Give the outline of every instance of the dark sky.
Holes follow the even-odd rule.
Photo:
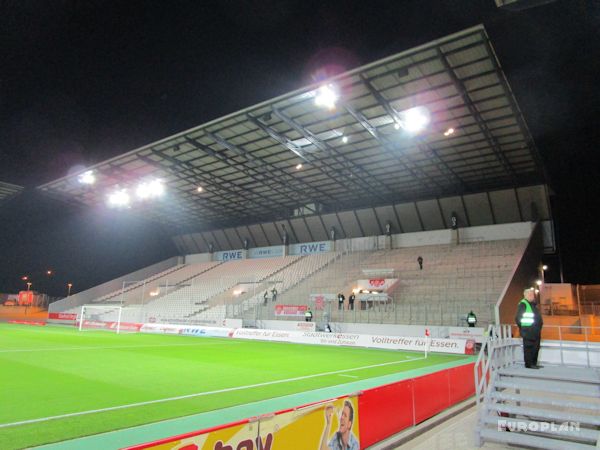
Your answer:
[[[600,282],[599,230],[592,218],[600,193],[597,181],[600,103],[600,1],[566,0],[520,12],[499,11],[492,0],[312,1],[308,0],[218,1],[0,0],[0,180],[31,188],[66,174],[75,164],[89,165],[311,83],[314,70],[333,59],[346,70],[483,22],[549,171],[566,282]],[[168,239],[168,230],[129,217],[100,215],[92,211],[72,211],[66,206],[41,197],[30,189],[23,196],[0,208],[0,292],[19,290],[24,272],[38,278],[35,285],[61,296],[68,280],[82,289],[177,253]],[[46,266],[56,270],[53,280],[42,279]],[[550,277],[558,277],[558,262],[552,259]]]

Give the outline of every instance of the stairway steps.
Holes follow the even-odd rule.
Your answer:
[[[585,383],[600,384],[600,372],[594,369],[580,368],[575,369],[567,367],[555,367],[549,366],[538,370],[528,369],[524,367],[515,367],[500,369],[499,374],[506,377],[511,376],[523,378],[531,378],[547,380],[563,381]]]
[[[542,419],[550,421],[573,421],[596,426],[600,426],[600,416],[596,415],[580,414],[570,412],[554,411],[550,411],[541,409],[526,407],[509,405],[498,403],[487,405],[487,408],[493,411],[506,413]]]
[[[493,384],[498,388],[517,389],[524,389],[537,391],[550,392],[587,397],[591,397],[600,398],[600,387],[596,386],[597,387],[580,384],[569,385],[569,384],[560,382],[540,380],[521,379],[515,378],[500,379]]]
[[[549,399],[542,397],[537,397],[528,395],[516,394],[509,394],[502,392],[491,392],[490,394],[491,398],[500,401],[509,401],[529,403],[567,408],[582,409],[588,409],[594,411],[600,415],[600,403],[594,403],[573,401],[562,398],[553,399]]]
[[[596,430],[581,427],[577,430],[560,429],[560,424],[556,424],[557,429],[553,429],[549,428],[543,431],[527,431],[535,436],[546,434],[562,438],[570,438],[595,444],[600,437],[600,432]],[[512,427],[517,427],[521,424],[528,427],[528,430],[533,429],[540,426],[539,422],[526,420],[506,418],[498,416],[489,416],[484,419],[484,423],[496,427],[498,426],[500,420],[505,420],[509,423],[512,421],[517,422]],[[524,431],[517,431],[516,429],[510,432],[525,433]],[[567,443],[563,442],[563,446]]]
[[[479,435],[486,440],[496,442],[505,443],[516,446],[552,450],[597,450],[596,445],[591,445],[571,442],[567,442],[550,438],[535,436],[523,433],[499,431],[483,428]]]

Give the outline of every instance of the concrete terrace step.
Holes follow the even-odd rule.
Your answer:
[[[596,446],[592,445],[570,442],[515,432],[498,431],[489,429],[482,429],[480,434],[485,440],[490,441],[504,443],[521,447],[526,447],[550,450],[597,450]]]
[[[533,403],[543,405],[565,408],[584,409],[588,409],[595,412],[600,416],[600,402],[596,403],[573,401],[562,398],[549,399],[541,396],[538,397],[529,395],[517,394],[510,394],[502,392],[491,392],[489,397],[495,400],[506,402],[508,401],[528,403]]]
[[[546,380],[562,380],[570,382],[588,383],[600,385],[600,370],[589,368],[580,367],[576,368],[565,366],[546,366],[537,370],[528,369],[524,367],[512,367],[499,370],[499,374],[506,377],[510,376],[515,377],[543,379]]]
[[[591,387],[585,384],[579,384],[571,385],[565,382],[549,381],[540,382],[540,380],[535,380],[515,377],[497,380],[494,384],[496,388],[513,389],[523,389],[546,392],[551,392],[569,395],[574,395],[586,397],[592,396],[598,398],[600,395],[600,387]]]
[[[560,424],[556,424],[554,428],[548,427],[548,429],[540,430],[541,425],[539,422],[527,420],[520,420],[495,416],[488,416],[483,419],[485,424],[493,426],[497,428],[500,423],[503,423],[498,421],[515,422],[511,425],[515,429],[512,432],[520,433],[517,429],[518,426],[527,427],[528,430],[538,430],[540,431],[528,431],[528,433],[535,433],[534,436],[537,436],[545,434],[565,439],[566,438],[574,439],[580,441],[596,444],[600,436],[600,432],[592,429],[579,427],[579,429],[570,429],[566,427],[561,428]],[[511,428],[511,426],[507,424],[507,428]]]
[[[509,405],[497,403],[487,405],[488,409],[492,411],[501,412],[523,416],[530,418],[536,418],[551,421],[572,421],[595,426],[600,426],[600,416],[596,415],[580,414],[575,413],[541,409],[518,406]]]

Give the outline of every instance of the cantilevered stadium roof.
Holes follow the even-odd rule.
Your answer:
[[[132,201],[129,207],[148,218],[187,229],[217,227],[290,217],[303,211],[326,212],[531,185],[546,183],[542,165],[528,129],[483,26],[477,26],[347,72],[324,82],[295,91],[134,150],[87,168],[96,180],[94,184],[80,183],[83,171],[39,186],[43,192],[91,206],[105,204],[110,193],[117,190],[128,191],[133,198],[138,183],[161,179],[167,195],[154,201]],[[430,122],[421,133],[411,133],[406,125],[406,113],[416,107],[429,114]],[[335,108],[320,107],[315,100],[322,85],[339,92]]]
[[[5,202],[14,197],[22,192],[24,188],[20,186],[4,182],[0,182],[0,204]]]

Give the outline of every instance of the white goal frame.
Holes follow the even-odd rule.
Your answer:
[[[140,310],[137,308],[130,308],[119,305],[99,305],[85,304],[87,305],[82,305],[79,314],[79,331],[83,331],[87,329],[110,331],[114,331],[118,334],[122,333],[121,326],[124,311],[133,310]],[[107,313],[112,313],[110,320],[96,319],[91,319],[102,322],[113,322],[117,325],[113,328],[107,327],[92,327],[88,328],[84,326],[86,320],[90,320],[89,311],[96,311],[100,313],[103,311]]]

